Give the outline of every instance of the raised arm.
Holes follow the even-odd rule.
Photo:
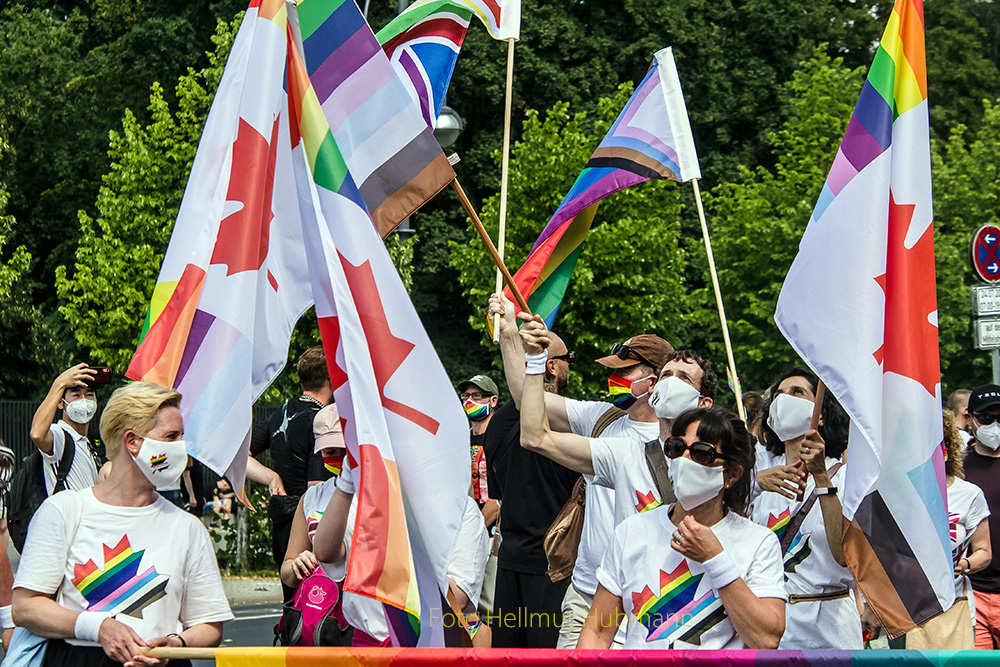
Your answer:
[[[313,537],[313,553],[318,561],[325,563],[339,563],[347,557],[347,548],[345,542],[345,537],[350,509],[354,496],[354,485],[351,471],[346,465],[336,482],[336,489],[330,500]]]
[[[87,380],[92,380],[95,375],[86,363],[80,363],[68,369],[59,375],[53,382],[46,396],[37,409],[33,417],[29,433],[31,440],[39,450],[46,454],[52,455],[53,450],[53,438],[50,427],[54,420],[59,403],[62,399],[66,389],[72,387],[85,386]]]
[[[842,505],[838,495],[834,494],[819,495],[819,502],[824,520],[825,534],[834,560],[842,567],[847,566],[843,551]],[[806,434],[800,449],[800,457],[806,470],[814,476],[817,490],[834,486],[826,467],[825,442],[816,430],[811,430]]]
[[[554,432],[548,423],[542,374],[524,374],[521,413],[521,443],[523,448],[539,453],[568,468],[586,474],[593,474],[594,470],[589,439],[583,436],[571,433]],[[529,316],[523,313],[520,318],[526,321],[520,331],[526,354],[533,355],[544,353],[549,345],[548,332],[540,316]]]
[[[490,299],[489,318],[500,314],[500,333],[499,340],[506,379],[511,396],[517,408],[521,408],[521,397],[524,378],[524,349],[516,322],[514,304],[502,294],[493,294]],[[558,432],[567,432],[571,430],[568,418],[565,399],[557,394],[544,393],[544,400],[550,428]]]

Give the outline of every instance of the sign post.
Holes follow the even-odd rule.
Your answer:
[[[1000,384],[1000,285],[994,284],[1000,281],[1000,227],[990,224],[981,226],[973,235],[970,246],[970,258],[974,269],[978,276],[989,284],[972,286],[972,307],[975,344],[977,349],[991,350],[993,378],[993,384]]]

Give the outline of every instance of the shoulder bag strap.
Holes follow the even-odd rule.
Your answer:
[[[645,459],[661,499],[661,505],[667,505],[675,502],[676,498],[672,485],[669,480],[669,474],[665,455],[658,439],[654,439],[645,443],[644,447]]]
[[[800,508],[792,519],[781,541],[781,552],[783,556],[786,553],[792,542],[798,533],[804,520],[815,504],[818,499],[814,489],[810,496]],[[839,461],[829,468],[828,473],[831,479],[844,464]]]
[[[56,482],[53,488],[53,494],[65,490],[66,486],[66,479],[71,468],[75,455],[76,448],[74,435],[63,429],[63,436],[64,450],[61,456],[56,473]]]
[[[596,438],[600,436],[606,428],[619,419],[626,415],[626,411],[620,409],[612,405],[598,418],[592,430],[591,437]]]

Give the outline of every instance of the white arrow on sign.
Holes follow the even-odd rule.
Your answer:
[[[996,236],[991,234],[987,234],[984,238],[984,239],[987,243],[987,244],[991,245],[995,242],[997,237]]]
[[[987,271],[990,273],[996,273],[1000,267],[999,268],[996,262],[991,262],[987,267]]]

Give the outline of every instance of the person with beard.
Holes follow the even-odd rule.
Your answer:
[[[514,402],[510,401],[497,409],[487,429],[484,446],[490,495],[501,501],[500,545],[498,553],[493,619],[498,620],[510,613],[527,622],[515,624],[498,623],[493,626],[493,648],[555,648],[559,635],[561,605],[569,583],[568,577],[553,583],[547,573],[548,565],[543,543],[547,530],[568,500],[580,474],[520,446],[520,414]],[[575,355],[558,336],[551,332],[550,357],[545,365],[544,392],[557,395],[565,389]]]

